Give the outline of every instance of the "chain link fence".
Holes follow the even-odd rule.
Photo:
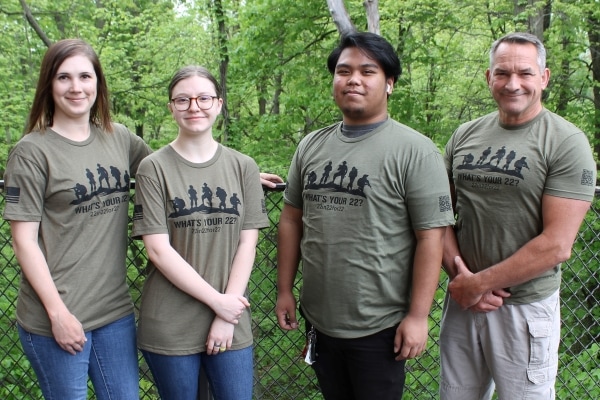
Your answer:
[[[282,192],[266,190],[265,197],[271,223],[270,227],[261,231],[255,264],[249,287],[252,309],[255,344],[255,370],[254,391],[256,399],[300,400],[322,399],[313,371],[303,361],[300,355],[304,346],[304,339],[301,330],[285,332],[278,327],[274,313],[276,298],[276,242],[277,224],[282,205]],[[600,248],[600,202],[596,200],[580,231],[571,260],[563,265],[562,310],[562,339],[559,372],[556,389],[558,399],[600,399],[600,346],[600,309],[597,305],[600,298],[599,256]],[[15,305],[19,282],[19,269],[13,254],[8,222],[0,221],[0,398],[7,400],[42,399],[35,376],[21,350],[15,324]],[[431,312],[429,348],[422,356],[407,363],[407,379],[404,399],[434,399],[438,397],[439,352],[437,340],[439,335],[445,280],[443,275]],[[142,242],[129,239],[128,264],[128,277],[134,302],[138,306],[145,275],[146,256]],[[140,358],[140,396],[142,400],[158,399],[151,375],[142,358]],[[4,208],[4,192],[0,192],[0,213]],[[91,386],[89,398],[95,399]]]

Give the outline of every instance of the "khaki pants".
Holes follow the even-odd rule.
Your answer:
[[[462,310],[459,305],[446,295],[440,338],[441,370],[440,395],[441,400],[490,400],[495,387],[499,400],[528,399],[554,399],[558,360],[558,349],[560,338],[560,312],[559,291],[541,301],[523,305],[505,305],[491,313],[477,313]]]

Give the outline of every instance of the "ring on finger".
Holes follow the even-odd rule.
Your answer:
[[[225,352],[226,351],[226,347],[224,346],[222,347],[220,347],[219,350],[221,352]]]

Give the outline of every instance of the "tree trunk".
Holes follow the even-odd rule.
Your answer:
[[[568,57],[565,57],[561,62],[561,67],[558,76],[558,82],[556,82],[556,78],[553,79],[558,86],[557,101],[556,112],[563,116],[567,108],[569,100],[569,90],[567,82],[569,77],[570,69],[570,61]],[[569,40],[564,36],[562,39],[562,46],[563,50],[567,50],[569,44]]]
[[[222,1],[220,0],[213,0],[213,7],[218,30],[217,36],[218,41],[219,57],[220,61],[219,66],[220,82],[222,89],[223,106],[221,111],[222,119],[222,142],[226,143],[228,139],[228,130],[230,119],[228,108],[227,93],[227,79],[229,58],[228,51],[226,16]]]
[[[328,7],[331,15],[340,35],[342,36],[349,33],[356,32],[357,30],[350,19],[344,4],[343,0],[327,0]],[[365,8],[368,25],[368,31],[380,35],[380,17],[378,9],[378,0],[364,0],[363,4]]]
[[[356,32],[356,29],[352,23],[342,0],[327,0],[328,5],[330,13],[337,28],[341,36],[349,33]]]
[[[544,17],[544,12],[549,5],[545,3],[544,7],[536,7],[536,0],[514,0],[514,15],[517,16],[523,13],[527,13],[527,31],[537,37],[543,41],[544,27],[545,20]],[[535,13],[529,14],[528,8],[535,10]],[[548,4],[549,2],[552,0],[548,0]]]
[[[30,10],[25,0],[19,0],[24,12],[25,17],[30,25],[34,30],[42,41],[49,48],[52,42],[46,35],[35,19]]]
[[[378,10],[378,0],[365,0],[364,5],[366,11],[368,24],[368,31],[380,35],[380,26],[379,24],[380,20],[380,16]]]

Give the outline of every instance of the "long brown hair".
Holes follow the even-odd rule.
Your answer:
[[[36,90],[27,125],[26,132],[37,131],[43,132],[47,127],[53,125],[53,119],[55,111],[55,106],[52,93],[52,85],[58,69],[66,59],[78,55],[82,55],[89,59],[93,66],[97,79],[97,98],[90,111],[90,122],[108,132],[113,132],[110,114],[110,107],[108,97],[108,90],[105,77],[98,57],[93,48],[86,42],[80,39],[63,39],[51,45],[44,56],[41,66]]]

